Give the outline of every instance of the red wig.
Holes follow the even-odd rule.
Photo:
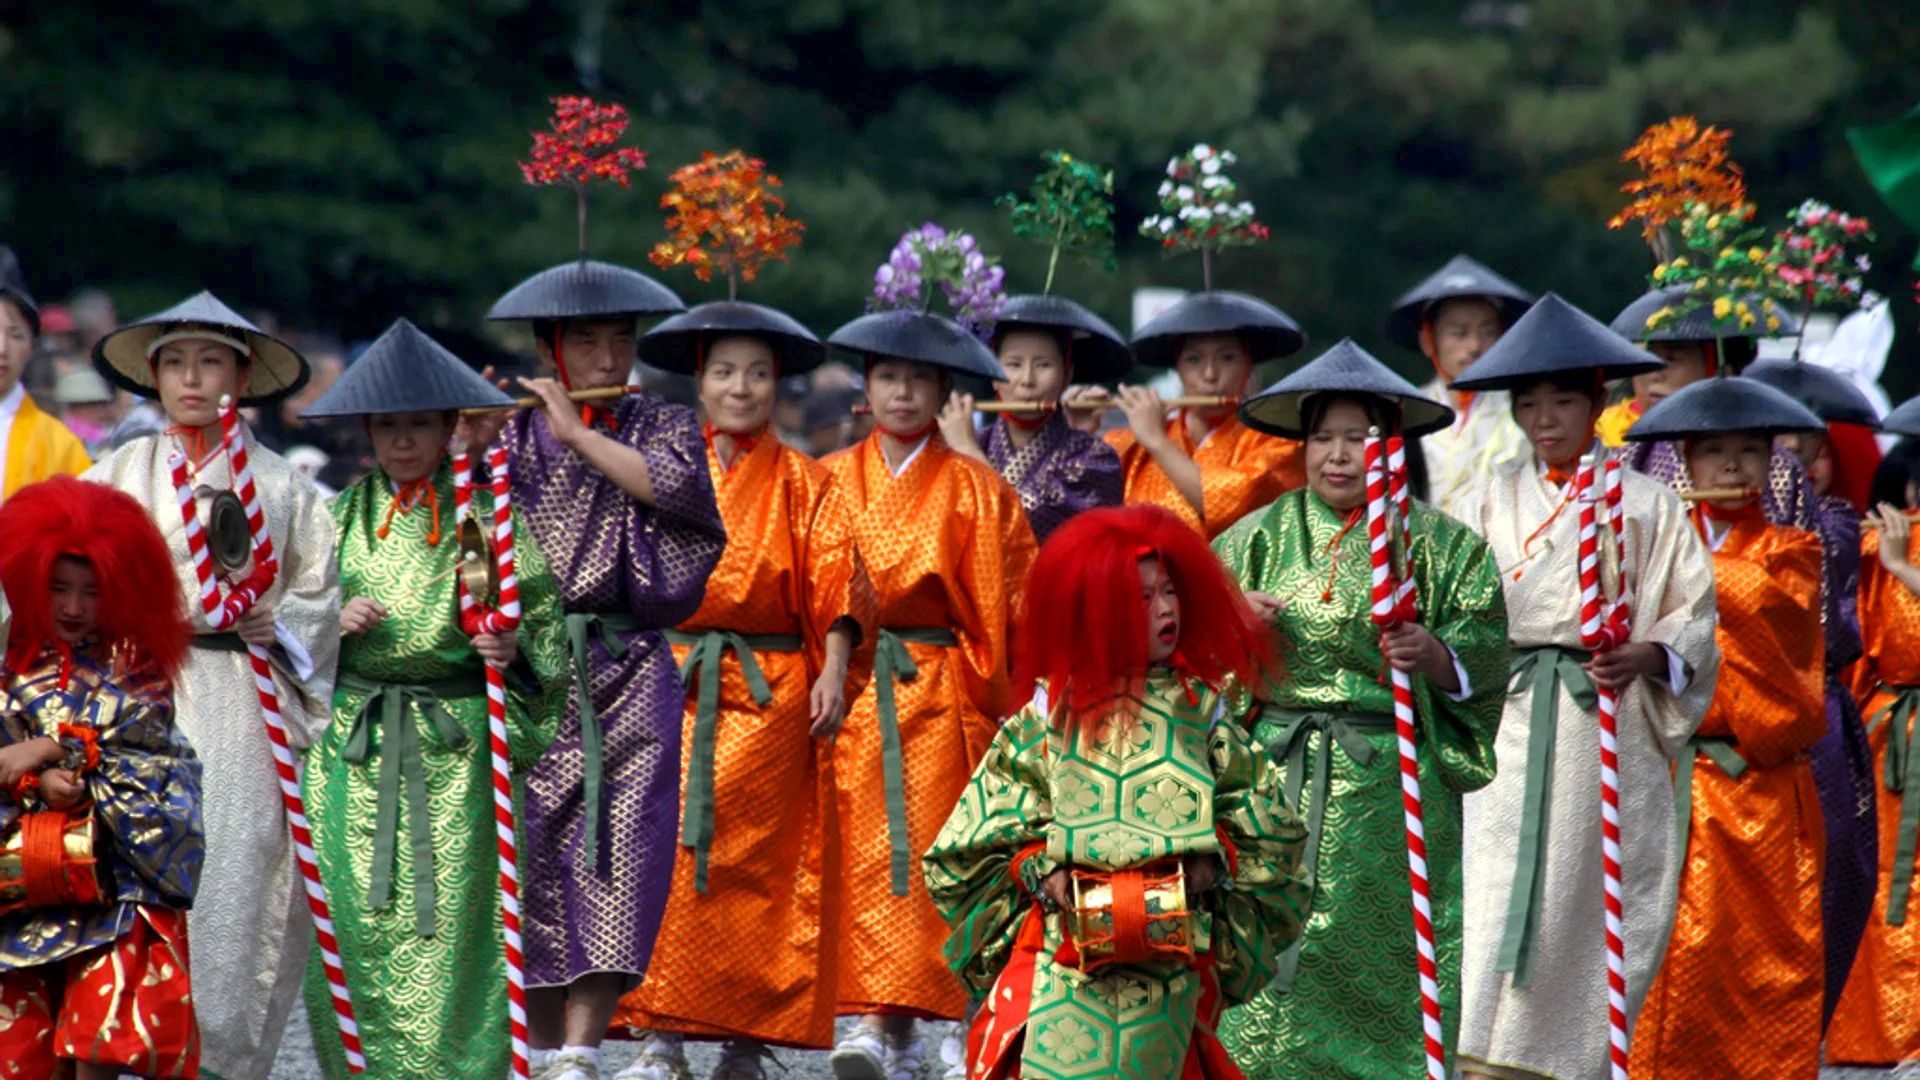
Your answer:
[[[62,475],[21,489],[0,507],[0,585],[13,609],[13,622],[5,660],[16,669],[32,662],[49,644],[58,640],[52,615],[49,585],[54,562],[63,555],[83,559],[94,567],[99,587],[97,634],[102,646],[121,655],[125,670],[157,673],[171,679],[184,663],[192,636],[170,550],[145,509],[134,498],[105,486]]]
[[[1848,423],[1834,422],[1828,424],[1828,444],[1832,473],[1828,493],[1842,498],[1863,514],[1866,510],[1873,478],[1883,456],[1874,433],[1863,426]]]
[[[1184,675],[1217,687],[1231,676],[1250,688],[1280,674],[1274,634],[1256,615],[1202,536],[1167,510],[1150,504],[1084,511],[1057,529],[1040,549],[1026,586],[1015,675],[1018,700],[1030,697],[1036,685],[1045,682],[1052,700],[1062,707],[1067,729],[1111,707],[1117,695],[1139,694],[1147,675],[1149,642],[1138,564],[1143,557],[1158,557],[1180,598],[1180,631],[1172,665]]]

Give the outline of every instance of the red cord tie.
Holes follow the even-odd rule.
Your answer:
[[[401,485],[390,504],[382,523],[376,530],[376,536],[383,540],[387,538],[395,515],[408,513],[423,502],[430,507],[432,522],[426,538],[427,547],[437,547],[441,536],[441,512],[437,489],[430,476]]]
[[[1331,603],[1337,573],[1341,542],[1348,533],[1359,524],[1363,517],[1365,509],[1363,505],[1350,510],[1345,522],[1328,543],[1326,550],[1331,559],[1327,579],[1320,598],[1322,603]]]

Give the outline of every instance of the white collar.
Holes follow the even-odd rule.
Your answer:
[[[18,413],[25,399],[24,382],[17,382],[13,389],[0,400],[0,418],[10,422]]]
[[[897,467],[888,462],[888,466],[891,474],[895,478],[899,478],[913,463],[930,442],[933,432],[929,431],[914,447]],[[884,462],[887,460],[883,443],[880,448]]]

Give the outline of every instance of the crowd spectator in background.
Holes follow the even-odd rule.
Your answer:
[[[59,404],[61,421],[81,440],[90,456],[98,457],[108,448],[110,437],[119,420],[119,412],[115,392],[99,374],[90,368],[75,368],[60,374],[55,383],[53,398]]]
[[[79,474],[92,464],[84,445],[54,417],[41,410],[22,383],[33,359],[40,330],[40,308],[27,288],[19,261],[10,248],[0,245],[0,500],[9,497],[21,487],[59,474]]]

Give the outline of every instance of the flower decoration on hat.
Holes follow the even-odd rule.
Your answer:
[[[1755,207],[1743,202],[1722,211],[1697,202],[1687,204],[1679,223],[1683,253],[1656,266],[1648,278],[1655,288],[1688,287],[1681,301],[1663,306],[1647,317],[1647,330],[1658,330],[1663,324],[1701,308],[1709,308],[1715,328],[1742,334],[1764,327],[1767,332],[1777,332],[1783,324],[1779,314],[1782,296],[1776,252],[1765,246],[1765,230],[1754,224]]]
[[[1781,289],[1808,314],[1817,308],[1850,311],[1863,306],[1866,293],[1863,276],[1872,266],[1869,255],[1850,251],[1850,245],[1874,240],[1870,220],[1841,212],[1822,202],[1809,199],[1787,214],[1788,225],[1775,234],[1772,252]]]
[[[555,109],[547,131],[533,131],[531,157],[519,165],[526,183],[533,185],[571,185],[575,190],[578,209],[578,245],[583,258],[586,250],[587,185],[596,180],[607,180],[624,188],[630,185],[630,170],[646,168],[646,156],[639,148],[617,146],[630,123],[625,108],[617,103],[602,104],[583,96],[563,96],[552,99]]]
[[[1158,190],[1162,213],[1145,218],[1140,224],[1141,235],[1158,240],[1168,253],[1196,250],[1202,253],[1203,285],[1211,290],[1211,252],[1230,246],[1248,246],[1266,241],[1270,230],[1256,219],[1254,204],[1240,198],[1237,186],[1224,171],[1239,160],[1232,152],[1202,143],[1168,161],[1166,176]]]
[[[1706,206],[1708,212],[1729,210],[1745,202],[1746,192],[1742,171],[1726,152],[1732,132],[1709,124],[1703,128],[1693,116],[1677,116],[1646,129],[1637,141],[1622,154],[1623,161],[1639,165],[1644,175],[1623,184],[1621,190],[1634,199],[1608,222],[1609,227],[1617,230],[1636,220],[1657,258],[1663,261],[1672,258],[1671,239],[1663,227],[1687,216],[1692,205]]]
[[[996,260],[985,256],[974,237],[963,231],[950,232],[930,221],[903,234],[886,261],[877,270],[869,309],[875,311],[911,308],[928,309],[936,286],[943,292],[954,309],[954,319],[982,340],[990,335],[1003,303],[1005,270]]]
[[[1113,213],[1113,173],[1058,149],[1041,155],[1048,168],[1037,175],[1030,190],[1031,201],[1022,202],[1016,194],[1003,194],[995,204],[1009,208],[1014,235],[1051,246],[1043,294],[1049,294],[1060,254],[1065,251],[1082,253],[1100,259],[1109,272],[1115,268]]]
[[[803,222],[785,216],[786,200],[778,193],[780,178],[766,169],[765,162],[736,150],[720,156],[708,150],[699,162],[688,164],[670,173],[671,189],[661,197],[660,206],[670,212],[666,220],[668,238],[651,250],[651,261],[662,269],[689,264],[700,281],[710,281],[716,272],[726,276],[729,300],[736,299],[739,282],[752,282],[767,261],[786,261],[788,250],[802,242]]]

